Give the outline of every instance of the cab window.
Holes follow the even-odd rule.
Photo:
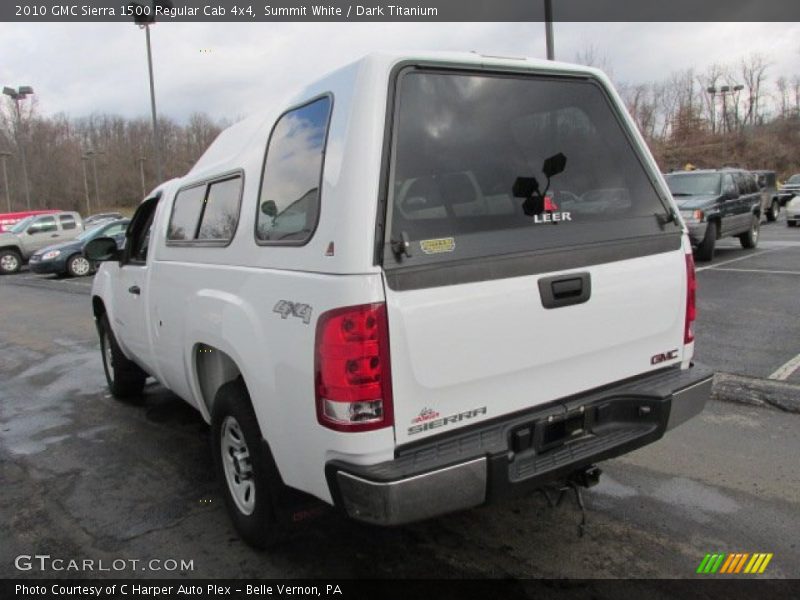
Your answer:
[[[34,234],[48,233],[57,231],[57,227],[55,217],[49,216],[45,217],[41,217],[32,223],[28,230],[29,233]]]

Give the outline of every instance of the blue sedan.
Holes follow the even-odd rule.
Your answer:
[[[49,274],[68,275],[74,277],[79,277],[87,275],[93,271],[94,265],[83,255],[83,249],[88,242],[98,237],[112,237],[117,241],[117,245],[121,247],[128,224],[130,219],[119,219],[102,223],[97,226],[86,231],[73,240],[46,247],[38,251],[31,256],[28,264],[31,271],[41,274]]]

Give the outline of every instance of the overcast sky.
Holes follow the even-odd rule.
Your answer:
[[[487,54],[505,54],[544,57],[544,29],[542,23],[419,23],[234,23],[212,24],[160,23],[152,31],[159,112],[182,121],[195,110],[205,112],[216,118],[246,116],[288,91],[328,71],[375,50],[473,50]],[[4,24],[0,24],[0,85],[32,85],[36,90],[40,111],[46,114],[64,112],[75,118],[97,112],[115,113],[130,117],[150,115],[144,33],[132,24]],[[800,75],[800,23],[556,23],[555,28],[556,58],[569,61],[591,46],[599,58],[604,58],[616,81],[639,83],[666,78],[671,72],[692,67],[701,71],[711,64],[736,62],[755,50],[769,57],[771,84],[780,75]]]

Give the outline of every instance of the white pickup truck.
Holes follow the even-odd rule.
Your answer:
[[[509,493],[564,482],[586,482],[598,473],[593,464],[649,444],[702,410],[710,394],[712,371],[693,362],[696,283],[690,243],[676,207],[653,159],[608,79],[598,70],[559,63],[464,54],[370,55],[319,80],[283,102],[224,131],[186,176],[161,185],[138,207],[121,252],[112,240],[96,239],[85,248],[88,257],[103,262],[94,282],[92,300],[108,383],[116,397],[139,397],[149,375],[195,407],[211,425],[217,467],[235,527],[248,542],[260,547],[280,531],[281,502],[299,491],[342,509],[350,517],[373,524],[403,524],[495,501]]]

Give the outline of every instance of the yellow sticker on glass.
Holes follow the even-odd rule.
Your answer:
[[[420,249],[426,254],[435,254],[454,251],[455,245],[454,238],[450,237],[448,238],[444,238],[424,240],[420,240]]]

